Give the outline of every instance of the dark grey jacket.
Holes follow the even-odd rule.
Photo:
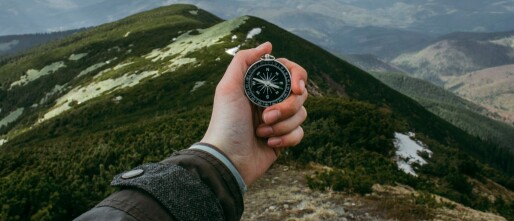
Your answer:
[[[224,162],[214,155],[202,150],[194,149],[187,149],[178,152],[161,162],[139,166],[130,171],[117,175],[112,182],[113,186],[120,187],[120,191],[113,194],[101,202],[95,207],[75,219],[76,221],[95,220],[125,220],[129,221],[142,220],[239,220],[243,212],[243,202],[242,191],[238,182],[239,174],[234,175],[227,165],[226,158]],[[207,144],[201,144],[216,150],[216,148]]]

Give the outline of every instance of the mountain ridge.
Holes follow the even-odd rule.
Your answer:
[[[440,77],[449,76],[459,76],[469,72],[491,67],[514,63],[514,47],[510,42],[514,35],[514,31],[507,32],[485,33],[475,33],[463,32],[446,35],[441,37],[421,50],[402,54],[391,60],[391,63],[400,67],[417,77],[426,79],[436,84],[441,85],[445,83]]]

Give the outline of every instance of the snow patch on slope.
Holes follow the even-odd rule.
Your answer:
[[[151,59],[152,62],[156,62],[174,57],[169,66],[171,72],[175,69],[177,65],[182,65],[194,62],[197,60],[195,59],[185,57],[190,53],[209,46],[221,43],[220,40],[231,33],[231,31],[238,27],[245,22],[248,17],[242,17],[240,18],[223,22],[206,29],[198,29],[199,34],[195,35],[190,35],[191,31],[180,35],[170,44],[164,48],[156,49],[144,56],[147,59]]]
[[[7,139],[0,139],[0,146],[1,146],[6,143],[7,143]]]
[[[195,84],[191,90],[190,92],[193,92],[204,85],[206,81],[197,81],[199,82],[195,82]]]
[[[1,128],[8,125],[8,124],[13,122],[17,120],[22,114],[24,110],[24,108],[19,108],[14,111],[13,111],[8,115],[1,120],[0,121],[0,128]]]
[[[118,78],[114,79],[109,79],[97,82],[94,82],[86,86],[80,86],[75,88],[70,91],[65,95],[56,100],[56,105],[48,112],[44,116],[44,117],[38,120],[38,124],[54,117],[72,108],[73,104],[80,104],[94,98],[99,96],[105,93],[112,93],[112,92],[123,88],[130,87],[134,86],[138,84],[144,79],[150,77],[154,77],[158,75],[158,71],[147,71],[137,74],[126,74]]]
[[[86,75],[104,66],[111,63],[113,61],[117,59],[116,57],[107,61],[98,63],[91,66],[80,72],[76,77],[77,78],[81,77],[82,76]]]
[[[424,152],[428,153],[430,157],[432,153],[425,145],[419,141],[413,140],[414,133],[410,132],[406,135],[401,133],[395,132],[395,136],[394,145],[397,148],[396,155],[397,158],[396,161],[398,168],[408,174],[415,176],[417,175],[412,166],[412,164],[416,163],[420,165],[428,164],[418,153]]]
[[[239,51],[240,47],[240,45],[237,46],[233,48],[230,48],[225,50],[226,53],[232,56],[236,56],[234,55]]]
[[[246,39],[251,39],[262,32],[262,29],[260,28],[252,28],[248,33]],[[233,56],[238,52],[241,46],[242,45],[238,45],[235,47],[226,49],[225,52],[230,55]],[[235,35],[234,34],[231,38],[231,42],[237,40],[237,36]],[[245,41],[246,43],[246,40]]]
[[[79,54],[71,54],[68,59],[68,60],[75,61],[79,60],[84,57],[87,56],[88,53],[81,53]]]
[[[23,86],[30,82],[35,80],[43,76],[48,75],[53,73],[59,69],[66,66],[63,61],[58,61],[60,62],[55,62],[51,64],[44,67],[40,70],[31,69],[27,70],[26,74],[22,75],[19,80],[12,83],[11,84],[11,89],[15,86]]]
[[[117,70],[124,67],[128,66],[134,63],[135,62],[126,62],[128,63],[119,64],[114,67],[113,70]]]
[[[65,87],[66,84],[62,86],[60,85],[55,85],[55,86],[50,92],[46,93],[44,97],[40,100],[39,105],[43,105],[46,101],[47,102],[50,97],[57,93],[62,91]]]
[[[255,36],[261,33],[262,29],[260,28],[253,28],[253,29],[249,31],[246,38],[249,39],[251,39]]]

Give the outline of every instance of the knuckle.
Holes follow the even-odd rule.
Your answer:
[[[308,113],[305,107],[303,106],[302,105],[300,112],[301,116],[305,121],[306,117],[307,119]]]
[[[293,116],[297,111],[296,105],[287,105],[285,108],[285,114],[286,112],[288,116]]]
[[[304,134],[303,128],[300,126],[299,126],[290,134],[289,139],[290,137],[288,144],[289,142],[289,146],[295,146],[299,144],[303,138]]]

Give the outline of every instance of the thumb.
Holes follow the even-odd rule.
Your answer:
[[[272,50],[272,44],[269,42],[265,42],[257,47],[249,49],[239,51],[232,60],[226,71],[224,78],[227,77],[235,79],[242,81],[244,74],[250,65],[257,61],[266,54],[270,54]]]

